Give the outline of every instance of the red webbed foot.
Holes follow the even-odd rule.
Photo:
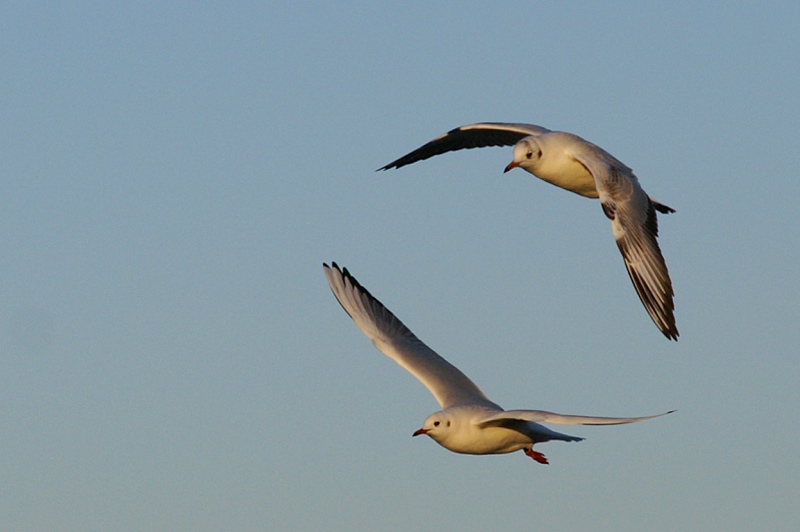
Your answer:
[[[550,464],[549,463],[545,456],[542,453],[535,451],[531,448],[523,450],[525,454],[537,462],[546,465]]]

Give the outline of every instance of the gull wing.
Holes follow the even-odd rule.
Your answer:
[[[630,278],[642,302],[655,324],[668,339],[677,340],[679,335],[674,316],[673,288],[666,264],[657,241],[658,229],[656,210],[663,212],[675,212],[670,208],[655,202],[649,198],[630,169],[599,148],[595,150],[572,155],[593,175],[604,213],[610,220],[613,233],[624,260]]]
[[[512,146],[522,139],[528,136],[537,136],[551,131],[542,127],[529,124],[501,123],[478,123],[459,127],[452,130],[417,149],[379,169],[386,170],[393,168],[397,168],[444,153],[457,150],[493,146]]]
[[[551,412],[534,410],[511,410],[486,415],[479,423],[479,426],[484,426],[503,425],[509,422],[518,421],[528,421],[538,423],[547,423],[563,425],[610,425],[625,424],[643,421],[663,416],[674,412],[674,410],[660,414],[650,416],[626,418],[567,415],[558,414]]]
[[[343,308],[361,330],[379,350],[408,371],[422,383],[433,395],[443,409],[461,405],[478,405],[500,410],[500,407],[491,402],[469,378],[422,342],[390,311],[357,281],[346,269],[341,270],[335,262],[330,266],[322,264],[328,281],[335,296]]]

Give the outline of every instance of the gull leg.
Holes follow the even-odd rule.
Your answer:
[[[531,448],[525,449],[524,453],[531,458],[539,463],[547,465],[549,463],[545,456],[541,453],[533,450],[532,446]]]

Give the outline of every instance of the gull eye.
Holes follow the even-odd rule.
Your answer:
[[[448,428],[450,426],[451,424],[451,423],[449,420],[447,423]]]
[[[438,421],[436,421],[432,424],[436,427],[438,427],[440,424],[440,422]]]
[[[526,157],[528,159],[530,159],[532,157],[533,153],[534,152],[531,151],[527,152]]]

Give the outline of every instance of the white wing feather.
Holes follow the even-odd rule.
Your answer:
[[[480,426],[485,426],[497,424],[501,424],[507,421],[516,420],[529,421],[539,423],[543,422],[547,423],[563,425],[611,425],[633,423],[647,420],[659,417],[673,412],[675,410],[656,415],[641,417],[624,418],[568,415],[559,414],[551,412],[535,410],[509,410],[488,415],[479,422]]]
[[[323,265],[328,282],[337,300],[363,333],[368,337],[379,350],[408,371],[422,383],[433,395],[443,409],[463,405],[475,405],[500,410],[499,406],[491,402],[469,378],[422,342],[390,311],[367,291],[346,269],[340,270],[335,262],[330,267],[326,264]]]

